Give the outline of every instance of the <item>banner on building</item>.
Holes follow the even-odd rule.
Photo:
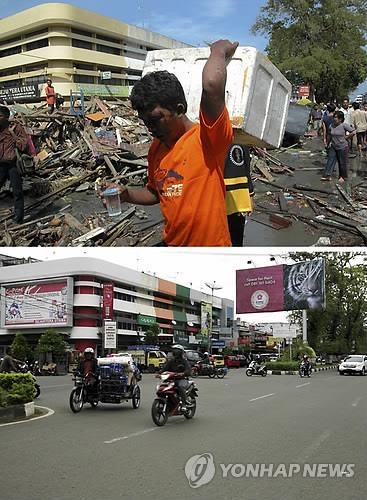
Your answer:
[[[114,290],[114,286],[113,282],[108,282],[103,284],[103,291],[102,314],[102,319],[107,319],[112,320],[113,318],[113,306]]]
[[[73,278],[66,278],[59,280],[54,280],[25,282],[14,284],[5,284],[1,286],[1,327],[9,329],[23,327],[31,328],[69,326],[73,326]]]
[[[205,336],[208,336],[210,329],[211,325],[212,311],[212,304],[203,302],[201,304],[201,329],[200,333]]]
[[[137,324],[141,326],[150,326],[156,323],[157,323],[157,321],[156,317],[144,315],[142,314],[138,314],[137,319]]]
[[[117,345],[117,323],[114,321],[105,321],[104,324],[104,348],[107,349],[116,349]]]
[[[12,102],[15,100],[23,101],[28,99],[32,99],[39,98],[40,92],[38,85],[29,85],[27,86],[23,86],[7,88],[0,88],[0,99],[3,99],[7,101]]]
[[[236,314],[308,309],[313,310],[325,308],[325,266],[323,258],[319,258],[290,265],[280,265],[236,271]]]

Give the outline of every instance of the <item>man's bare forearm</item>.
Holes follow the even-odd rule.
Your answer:
[[[158,197],[152,192],[145,187],[137,189],[130,188],[126,189],[126,190],[123,194],[123,200],[134,204],[145,205],[153,205],[159,203]]]

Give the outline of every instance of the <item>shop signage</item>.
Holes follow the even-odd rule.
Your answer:
[[[8,88],[0,88],[0,99],[3,99],[11,101],[16,100],[21,100],[32,99],[40,97],[40,91],[37,85],[30,85],[28,86],[24,86]]]

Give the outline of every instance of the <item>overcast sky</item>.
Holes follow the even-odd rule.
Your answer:
[[[274,265],[289,262],[281,257],[286,257],[287,253],[274,249],[276,253],[269,253],[269,249],[256,249],[256,253],[252,250],[228,248],[224,249],[211,248],[211,249],[137,248],[118,247],[120,248],[4,248],[0,253],[18,257],[31,257],[43,260],[49,260],[60,259],[78,256],[89,256],[118,264],[122,266],[152,274],[164,279],[211,294],[210,289],[204,283],[214,284],[222,288],[213,293],[215,295],[235,300],[236,288],[235,284],[236,270]],[[253,323],[278,321],[283,322],[287,321],[287,312],[265,313],[238,315],[241,319]],[[275,257],[275,261],[270,261],[271,257]]]

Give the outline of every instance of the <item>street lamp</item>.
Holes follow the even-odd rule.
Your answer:
[[[217,285],[215,280],[211,283],[205,283],[205,287],[206,285],[211,291],[211,306],[210,319],[210,323],[208,335],[208,353],[211,354],[211,353],[212,347],[211,349],[212,344],[211,340],[213,327],[213,300],[214,290],[218,290],[222,289],[222,287]]]

